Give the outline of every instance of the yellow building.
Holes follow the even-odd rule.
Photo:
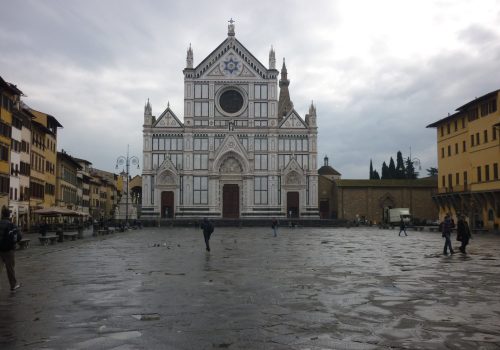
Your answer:
[[[90,177],[90,181],[89,212],[91,216],[94,220],[98,220],[104,217],[105,209],[100,197],[100,193],[101,183],[102,179],[96,175],[91,173]]]
[[[37,133],[32,135],[33,141],[32,153],[36,153],[32,157],[32,170],[33,168],[33,161],[37,162],[37,157],[43,162],[37,165],[38,177],[41,177],[44,185],[42,207],[56,206],[56,187],[57,183],[56,178],[57,148],[57,129],[62,126],[55,117],[45,113],[30,109],[30,111],[35,117],[33,124],[38,131]]]
[[[102,219],[106,220],[114,218],[114,215],[117,204],[117,185],[119,176],[116,174],[93,168],[90,173],[91,178],[90,183],[90,214],[94,219],[98,220]]]
[[[11,141],[12,119],[12,115],[13,111],[20,99],[22,92],[14,85],[4,81],[0,76],[0,210],[4,205],[7,209],[9,206],[10,178],[10,157]]]
[[[82,169],[79,163],[72,157],[63,150],[62,152],[57,152],[57,176],[56,199],[57,206],[75,210],[79,209],[81,199],[78,198],[78,176],[77,178],[78,171]]]
[[[438,169],[439,175],[438,194],[433,197],[439,208],[441,220],[448,211],[456,218],[457,212],[466,215],[474,228],[486,228],[490,230],[498,230],[500,223],[500,179],[499,174],[500,152],[500,112],[498,106],[500,90],[496,90],[473,100],[458,108],[455,113],[426,126],[437,129]]]

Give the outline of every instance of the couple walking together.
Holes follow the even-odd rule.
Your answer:
[[[458,215],[457,232],[457,240],[461,241],[461,245],[459,249],[461,253],[466,254],[466,247],[468,244],[471,237],[469,226],[466,220],[464,215]],[[443,250],[443,254],[448,256],[448,249],[450,254],[454,254],[451,242],[451,233],[453,228],[455,228],[455,224],[449,213],[447,214],[442,224],[442,235],[445,239],[445,244]]]

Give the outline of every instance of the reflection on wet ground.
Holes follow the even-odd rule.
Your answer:
[[[210,253],[205,252],[202,232],[191,228],[146,229],[100,238],[88,239],[47,247],[35,246],[17,253],[17,274],[24,286],[15,294],[8,290],[4,271],[1,277],[0,306],[0,349],[9,349],[230,349],[500,349],[500,236],[490,235],[475,236],[469,247],[469,255],[441,256],[443,242],[439,233],[413,232],[407,237],[398,237],[396,231],[361,228],[318,229],[314,228],[281,229],[276,239],[266,228],[218,228],[212,237]]]

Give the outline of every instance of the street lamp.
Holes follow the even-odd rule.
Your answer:
[[[128,222],[128,207],[129,185],[129,169],[130,165],[137,165],[137,169],[139,169],[139,158],[135,156],[129,156],[129,145],[127,145],[127,153],[126,157],[123,156],[119,156],[116,161],[116,167],[114,168],[118,169],[120,165],[121,166],[125,165],[126,173],[126,212],[125,223],[127,226]]]
[[[411,151],[411,145],[409,148],[410,152],[409,159],[411,163],[415,166],[418,166],[418,170],[421,171],[421,162],[419,158],[415,157],[412,158]]]
[[[421,162],[419,158],[415,157],[414,158],[410,158],[410,160],[414,166],[418,166],[418,170],[421,171]]]

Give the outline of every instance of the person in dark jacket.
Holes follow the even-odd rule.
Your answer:
[[[448,255],[448,249],[449,247],[450,254],[454,254],[454,252],[452,248],[450,236],[451,236],[451,232],[454,227],[454,224],[449,214],[447,214],[443,222],[442,229],[442,235],[445,239],[445,244],[443,249],[443,253],[444,255]]]
[[[206,249],[209,253],[210,251],[209,241],[212,233],[213,233],[214,229],[214,225],[205,217],[200,227],[203,231],[204,238],[206,246]]]
[[[402,232],[407,236],[406,228],[406,224],[402,218],[401,217],[400,226],[400,230],[398,236],[401,236],[401,232]]]
[[[468,244],[471,237],[469,226],[464,215],[461,215],[457,223],[457,240],[461,241],[461,245],[459,249],[460,249],[461,253],[466,254],[466,247]]]
[[[0,229],[0,264],[5,265],[11,291],[15,291],[16,289],[20,288],[20,284],[17,282],[15,272],[15,250],[17,242],[22,238],[16,226],[10,220],[10,211],[4,207],[1,212]]]
[[[278,220],[275,218],[273,218],[271,228],[272,226],[273,232],[273,236],[276,237],[277,237],[277,232],[279,224]]]
[[[39,227],[40,233],[42,236],[46,236],[48,230],[48,226],[46,222],[42,222]]]

